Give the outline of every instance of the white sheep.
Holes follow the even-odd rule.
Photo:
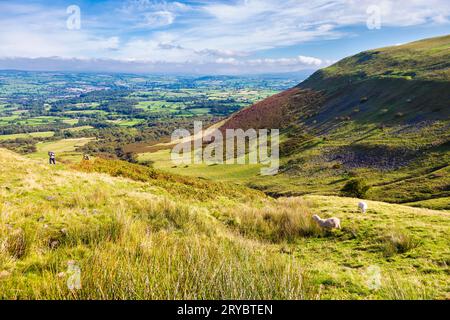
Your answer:
[[[362,214],[363,213],[364,215],[364,212],[365,214],[368,208],[368,206],[366,202],[361,201],[360,203],[359,201],[358,207]]]
[[[320,227],[327,229],[341,229],[340,220],[339,218],[334,217],[327,219],[322,219],[317,215],[313,215],[313,220],[314,220],[318,223]]]

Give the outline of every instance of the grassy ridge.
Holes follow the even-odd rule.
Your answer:
[[[62,166],[50,167],[19,156],[0,149],[0,164],[5,170],[0,171],[0,244],[0,299],[40,298],[47,299],[256,299],[384,298],[388,299],[445,298],[448,290],[449,238],[449,224],[448,213],[369,201],[369,212],[365,217],[356,212],[357,199],[310,196],[303,198],[273,200],[257,192],[231,184],[223,185],[161,173],[141,166],[105,160],[83,163],[71,170]],[[313,212],[325,217],[334,215],[342,220],[343,230],[323,233],[310,219]],[[81,270],[82,290],[68,290],[66,283],[70,275],[68,263],[76,264]],[[379,287],[372,289],[367,283],[372,280],[370,273],[374,267],[380,274]],[[203,197],[200,190],[209,189],[212,196]]]
[[[325,126],[337,118],[338,122],[351,119],[363,123],[377,123],[388,125],[411,123],[417,123],[428,120],[447,120],[450,116],[448,102],[450,98],[448,89],[450,77],[450,35],[442,37],[427,39],[402,45],[366,51],[344,59],[329,67],[318,71],[305,81],[298,85],[297,89],[310,90],[324,93],[324,101],[315,114],[305,119],[305,112],[301,110],[299,117],[310,126]],[[291,109],[298,109],[298,104],[294,100]]]
[[[328,78],[345,76],[358,77],[403,78],[409,80],[414,79],[444,81],[450,81],[450,35],[440,37],[432,38],[401,45],[366,51],[342,60],[330,67],[323,70],[324,76]]]

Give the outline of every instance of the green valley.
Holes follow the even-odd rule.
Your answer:
[[[311,194],[328,195],[342,195],[341,190],[348,181],[362,178],[370,187],[366,198],[438,209],[450,209],[450,89],[448,77],[450,56],[450,35],[404,45],[367,51],[345,59],[316,73],[294,88],[264,100],[233,115],[222,125],[221,130],[237,128],[281,128],[281,167],[278,175],[267,177],[259,176],[259,170],[250,170],[244,165],[239,168],[223,165],[197,170],[197,166],[169,168],[171,172],[207,178],[233,180],[277,197]],[[146,152],[137,158],[153,162],[155,167],[163,168],[168,158],[161,157],[163,150],[154,154]],[[209,174],[210,170],[217,171],[219,175]]]
[[[450,35],[401,45],[365,51],[314,72],[237,76],[217,76],[63,72],[0,71],[0,299],[198,300],[219,299],[261,300],[380,299],[450,299]],[[188,145],[196,141],[194,121],[201,121],[210,132],[216,127],[223,134],[228,129],[279,129],[280,168],[275,175],[261,175],[262,164],[224,164],[214,163],[176,164],[170,160],[175,141]],[[232,154],[246,160],[253,155],[244,145],[242,153],[232,147]],[[200,140],[200,151],[214,145],[216,139]],[[170,141],[176,129],[185,129],[186,135]],[[49,165],[50,152],[55,152],[56,165]],[[274,64],[274,59],[259,59],[252,62]],[[297,58],[315,64],[314,58]]]

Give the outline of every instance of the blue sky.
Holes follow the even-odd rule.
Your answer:
[[[92,70],[96,71],[165,72],[219,74],[294,72],[324,67],[346,56],[368,49],[404,43],[428,37],[450,34],[450,0],[415,0],[409,1],[387,0],[259,0],[177,1],[147,0],[47,1],[37,0],[12,2],[0,0],[0,68],[47,70]]]

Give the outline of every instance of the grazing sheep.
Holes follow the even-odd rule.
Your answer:
[[[315,220],[319,225],[321,227],[325,229],[341,229],[340,220],[340,219],[335,217],[327,219],[322,219],[317,215],[313,215],[313,220]]]
[[[363,214],[366,213],[366,212],[368,208],[368,206],[366,202],[361,201],[360,203],[359,201],[358,207]]]

